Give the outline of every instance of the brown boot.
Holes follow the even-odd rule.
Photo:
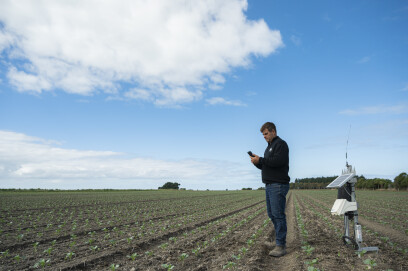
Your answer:
[[[271,242],[272,241],[265,241],[264,244],[264,246],[268,248],[269,250],[273,249],[276,245],[275,241]]]
[[[282,246],[277,246],[271,251],[270,251],[269,255],[275,257],[280,257],[285,255],[286,253],[286,247]]]

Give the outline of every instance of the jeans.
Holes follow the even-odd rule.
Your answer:
[[[288,192],[289,188],[289,184],[277,183],[272,183],[270,184],[266,184],[266,197],[267,213],[273,224],[275,229],[276,239],[276,246],[285,246],[286,244],[287,227],[285,211],[286,200],[286,196]]]

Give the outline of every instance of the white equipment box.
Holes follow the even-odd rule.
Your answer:
[[[334,204],[331,210],[331,214],[334,215],[343,215],[347,212],[353,211],[357,211],[357,202],[350,202],[345,199],[337,199]]]

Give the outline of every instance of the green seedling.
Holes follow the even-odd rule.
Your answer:
[[[45,250],[43,252],[48,254],[49,255],[50,255],[53,249],[54,248],[50,247]]]
[[[174,266],[171,264],[162,264],[161,266],[163,269],[170,270],[174,269]]]
[[[313,259],[312,261],[308,261],[304,262],[307,264],[305,265],[312,266],[313,266],[318,263],[318,258]]]
[[[39,262],[35,263],[34,268],[44,268],[48,265],[50,264],[50,260],[41,259]]]
[[[21,259],[21,256],[20,255],[16,255],[13,259],[18,263]]]
[[[99,247],[98,246],[92,246],[89,248],[93,251],[95,251],[99,250]]]
[[[200,247],[197,248],[192,250],[192,253],[196,255],[197,256],[198,256],[200,249]]]
[[[306,255],[311,255],[315,248],[309,245],[304,246],[300,247],[308,254]]]
[[[240,260],[241,259],[241,255],[240,254],[238,255],[234,255],[233,253],[232,258],[233,258],[237,260]]]
[[[128,255],[127,258],[131,259],[132,261],[136,261],[135,260],[139,255],[136,253],[131,254],[133,255]]]
[[[190,254],[184,253],[183,253],[179,256],[179,260],[183,261],[190,256],[188,255]]]
[[[368,252],[365,250],[361,250],[363,251],[356,251],[355,253],[357,254],[359,258],[363,258],[361,257],[363,256]]]
[[[74,252],[68,252],[65,257],[66,260],[71,260],[72,258],[75,254]]]
[[[307,266],[308,264],[308,271],[320,271],[320,269],[313,266],[318,263],[318,258],[315,258],[317,259],[313,259],[312,261],[308,261],[304,262],[306,263]]]
[[[110,266],[110,270],[114,271],[118,269],[119,267],[119,265],[117,264],[111,264]]]
[[[164,248],[168,247],[169,244],[168,243],[164,243],[159,246],[161,249],[165,249]]]
[[[236,263],[231,261],[230,261],[225,265],[224,264],[223,269],[234,269],[236,265]]]
[[[39,244],[39,242],[37,242],[33,244],[34,251],[37,252],[37,248]]]
[[[131,243],[134,238],[134,236],[130,236],[132,237],[129,237],[126,239],[129,245]]]
[[[151,251],[147,251],[146,250],[145,255],[149,256],[153,256],[155,254]]]
[[[367,269],[371,269],[376,266],[377,266],[377,264],[373,259],[367,258],[369,259],[364,260],[364,264],[366,264]]]
[[[245,255],[248,250],[246,247],[243,247],[239,250]]]
[[[17,240],[20,241],[23,239],[24,235],[25,234],[20,234],[17,236]]]

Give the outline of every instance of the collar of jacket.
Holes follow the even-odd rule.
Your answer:
[[[272,144],[272,143],[280,137],[278,136],[274,137],[272,140],[272,142],[268,143],[268,146]]]

